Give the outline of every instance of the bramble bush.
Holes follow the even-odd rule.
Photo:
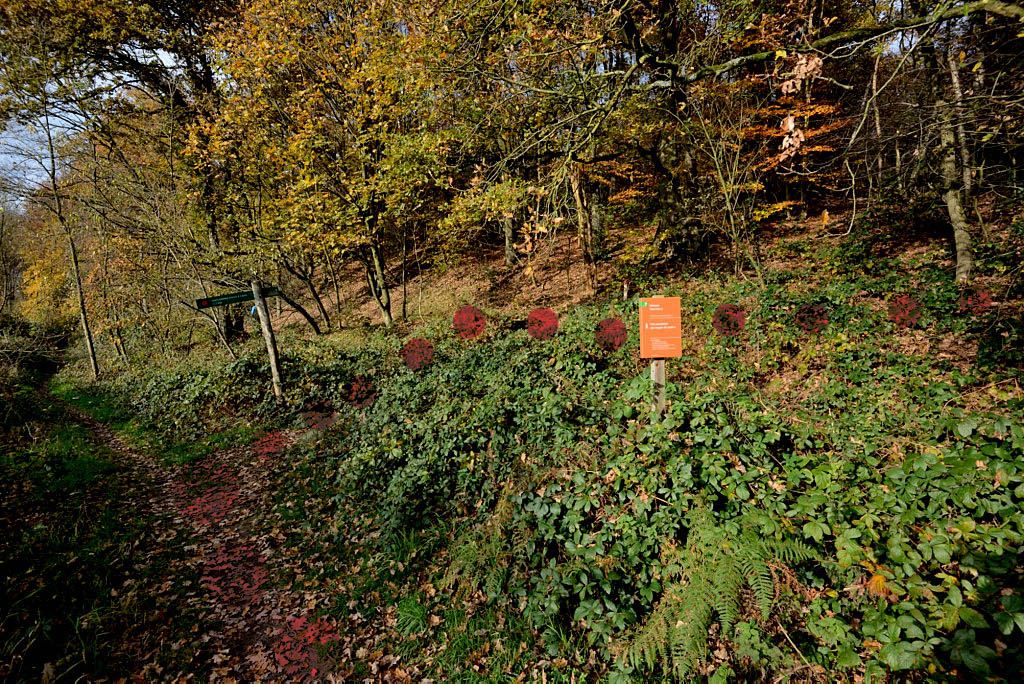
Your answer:
[[[1004,351],[977,368],[894,342],[884,297],[909,286],[888,274],[829,279],[813,292],[800,289],[806,273],[770,273],[765,283],[733,282],[694,288],[683,297],[683,316],[697,334],[669,367],[668,412],[660,419],[647,413],[651,388],[645,361],[638,359],[636,300],[625,303],[622,330],[602,319],[602,306],[582,306],[564,313],[557,332],[542,344],[530,343],[528,330],[495,328],[483,343],[466,344],[448,320],[416,332],[432,344],[433,362],[411,371],[401,360],[402,340],[389,331],[372,334],[357,349],[345,350],[319,340],[290,344],[284,361],[290,403],[282,410],[265,400],[265,362],[257,346],[218,369],[171,369],[139,382],[139,406],[155,418],[170,406],[179,426],[196,425],[231,411],[268,417],[313,399],[330,401],[340,415],[325,458],[334,463],[338,509],[369,511],[387,539],[434,527],[459,530],[449,549],[443,583],[466,595],[481,589],[497,609],[515,612],[541,632],[554,656],[572,633],[603,657],[613,678],[706,674],[749,680],[807,667],[825,678],[969,678],[1021,671],[1024,624],[1020,553],[1024,539],[1024,429],[1019,395],[1000,384],[1012,355]],[[937,286],[907,311],[933,345],[950,335],[973,340],[981,323],[958,313],[956,284],[923,266],[914,276]],[[358,406],[347,395],[357,377],[373,384],[375,401]],[[726,317],[714,315],[722,301],[733,302]],[[728,649],[705,648],[711,638]]]
[[[660,420],[643,419],[651,387],[632,339],[624,355],[609,354],[587,333],[596,329],[597,308],[570,311],[549,346],[524,345],[522,330],[467,347],[450,339],[437,342],[444,361],[421,373],[381,377],[379,400],[350,424],[338,457],[340,495],[373,498],[383,525],[398,531],[454,516],[470,521],[453,551],[447,582],[466,591],[481,589],[495,602],[509,601],[547,635],[578,629],[626,675],[689,670],[624,654],[645,654],[660,605],[696,580],[677,577],[681,549],[689,549],[690,514],[707,509],[713,539],[752,534],[778,547],[803,543],[809,551],[786,561],[764,552],[746,554],[778,573],[773,604],[711,604],[686,633],[667,632],[666,653],[702,653],[707,623],[732,609],[719,638],[778,645],[721,664],[740,677],[791,667],[794,656],[781,637],[784,629],[810,663],[828,672],[859,672],[876,679],[901,670],[986,673],[1019,666],[1020,574],[1016,560],[1024,532],[1024,477],[1019,460],[1024,434],[1009,404],[989,414],[956,409],[957,400],[980,380],[925,356],[894,350],[885,340],[884,311],[855,302],[862,284],[847,282],[814,296],[828,303],[832,325],[809,340],[790,313],[808,310],[817,329],[825,309],[779,287],[766,288],[761,305],[734,342],[708,334],[705,348],[686,351],[687,383],[669,383],[670,412]],[[766,391],[759,373],[742,360],[756,342],[761,358],[798,371],[805,379],[787,392]],[[706,299],[694,296],[684,316],[707,317]],[[740,567],[740,581],[758,569]],[[734,300],[751,296],[737,286]]]

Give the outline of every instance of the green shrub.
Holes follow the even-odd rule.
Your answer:
[[[1024,614],[1019,553],[1024,537],[1024,431],[1010,350],[980,351],[980,368],[934,353],[949,338],[974,344],[983,329],[954,315],[957,290],[949,274],[925,261],[823,278],[817,290],[806,287],[811,268],[768,276],[765,283],[698,281],[682,295],[687,341],[682,358],[669,364],[668,412],[660,418],[648,413],[651,385],[634,334],[614,355],[597,351],[592,331],[608,310],[595,304],[560,313],[560,333],[548,341],[531,340],[526,332],[497,319],[481,340],[460,341],[444,319],[414,332],[434,344],[434,363],[414,373],[398,357],[404,340],[390,330],[371,333],[363,346],[345,346],[323,339],[283,343],[286,400],[270,400],[264,351],[254,342],[228,364],[188,364],[127,375],[116,384],[142,415],[168,432],[195,434],[240,420],[290,422],[310,399],[328,400],[341,413],[327,452],[316,454],[336,471],[334,495],[343,514],[379,528],[380,553],[408,556],[409,540],[432,527],[460,530],[444,557],[443,586],[466,596],[481,590],[496,610],[510,610],[549,639],[549,648],[594,649],[608,664],[620,652],[620,673],[654,677],[702,672],[753,678],[807,664],[841,678],[851,669],[864,678],[911,670],[975,675],[1020,669]],[[922,325],[912,331],[895,331],[884,306],[893,292],[913,292],[924,305]],[[738,302],[749,315],[742,334],[726,338],[712,331],[711,315],[722,302]],[[361,409],[345,404],[345,385],[358,375],[373,381],[377,400]],[[795,325],[795,313],[811,302],[828,309],[830,325],[812,335]],[[403,633],[419,634],[426,607],[415,597],[399,606]],[[707,638],[731,647],[729,659],[713,663],[703,652]],[[628,330],[637,330],[635,300],[622,305]],[[820,258],[838,272],[851,266],[824,250]]]

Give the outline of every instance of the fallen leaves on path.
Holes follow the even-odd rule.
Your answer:
[[[76,411],[77,418],[148,486],[138,488],[145,496],[136,504],[168,517],[189,534],[172,529],[161,534],[160,541],[171,542],[188,537],[196,542],[183,546],[200,572],[199,586],[187,589],[186,602],[200,609],[201,619],[194,627],[195,643],[176,642],[171,649],[193,648],[192,661],[208,659],[210,681],[340,681],[331,646],[342,638],[334,622],[309,613],[311,607],[328,604],[327,597],[294,591],[275,582],[275,577],[283,573],[287,555],[279,547],[280,530],[268,531],[261,516],[273,508],[272,487],[275,469],[281,468],[280,457],[299,434],[292,432],[264,433],[252,446],[242,446],[217,452],[199,461],[174,467],[164,466],[150,455],[132,449],[104,425]],[[189,682],[191,673],[172,674],[150,661],[133,678]],[[150,589],[164,592],[174,590],[173,577]]]

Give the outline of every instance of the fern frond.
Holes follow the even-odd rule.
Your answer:
[[[744,583],[744,577],[738,564],[729,560],[729,556],[723,555],[716,564],[710,583],[713,588],[711,596],[711,603],[718,616],[724,633],[731,633],[732,628],[739,616],[740,606],[738,594]]]
[[[785,538],[780,540],[771,540],[770,545],[770,553],[779,560],[785,563],[794,563],[812,559],[817,557],[817,552],[810,546],[800,540],[792,538]]]
[[[765,558],[760,558],[758,562],[750,563],[750,571],[746,575],[747,581],[753,591],[758,610],[763,617],[768,617],[776,598],[776,579]]]
[[[505,492],[499,499],[493,512],[485,518],[485,522],[471,529],[453,549],[449,566],[439,584],[442,589],[449,590],[457,587],[459,595],[464,596],[482,588],[487,596],[493,597],[500,593],[508,579],[513,560],[523,554],[529,541],[525,531],[512,523],[514,508]]]
[[[770,614],[776,599],[776,578],[770,564],[777,562],[791,563],[815,557],[814,550],[795,539],[766,539],[750,531],[737,531],[736,524],[730,529],[716,523],[708,509],[698,508],[690,512],[687,542],[685,549],[668,542],[662,553],[663,566],[670,569],[665,573],[666,589],[645,622],[625,635],[616,650],[620,658],[637,669],[651,669],[660,664],[665,673],[684,681],[694,672],[705,655],[709,625],[716,614],[724,634],[729,634],[739,618],[741,610],[741,591],[746,585],[752,589],[758,609],[764,618]]]

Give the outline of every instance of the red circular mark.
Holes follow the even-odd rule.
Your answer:
[[[993,304],[993,299],[990,293],[985,289],[978,287],[974,287],[964,290],[958,301],[959,305],[959,311],[961,314],[968,313],[977,316],[984,314]]]
[[[922,314],[921,305],[915,300],[908,295],[901,295],[893,299],[889,304],[889,317],[892,322],[899,327],[908,328],[917,324]]]
[[[627,333],[625,325],[617,318],[608,318],[601,321],[598,325],[595,331],[595,339],[598,345],[606,351],[611,352],[617,351],[625,342],[627,337]]]
[[[411,370],[416,371],[430,364],[433,360],[434,349],[432,344],[427,340],[420,338],[411,338],[401,349],[400,354],[406,366]]]
[[[718,307],[715,312],[713,318],[713,326],[717,332],[725,336],[734,336],[739,334],[744,328],[746,319],[746,313],[742,308],[737,305],[731,304],[723,304]]]
[[[360,408],[365,407],[373,403],[376,397],[376,392],[373,380],[357,374],[347,386],[345,394],[347,401]]]
[[[527,317],[527,331],[533,339],[545,340],[554,336],[558,329],[559,323],[558,316],[552,309],[546,308],[533,310]]]
[[[820,304],[807,304],[799,309],[795,317],[795,322],[805,333],[812,334],[817,333],[827,327],[830,321],[828,309]]]
[[[474,307],[470,305],[466,305],[457,310],[453,319],[453,325],[456,332],[462,339],[472,339],[477,337],[484,332],[486,321],[484,314]]]

